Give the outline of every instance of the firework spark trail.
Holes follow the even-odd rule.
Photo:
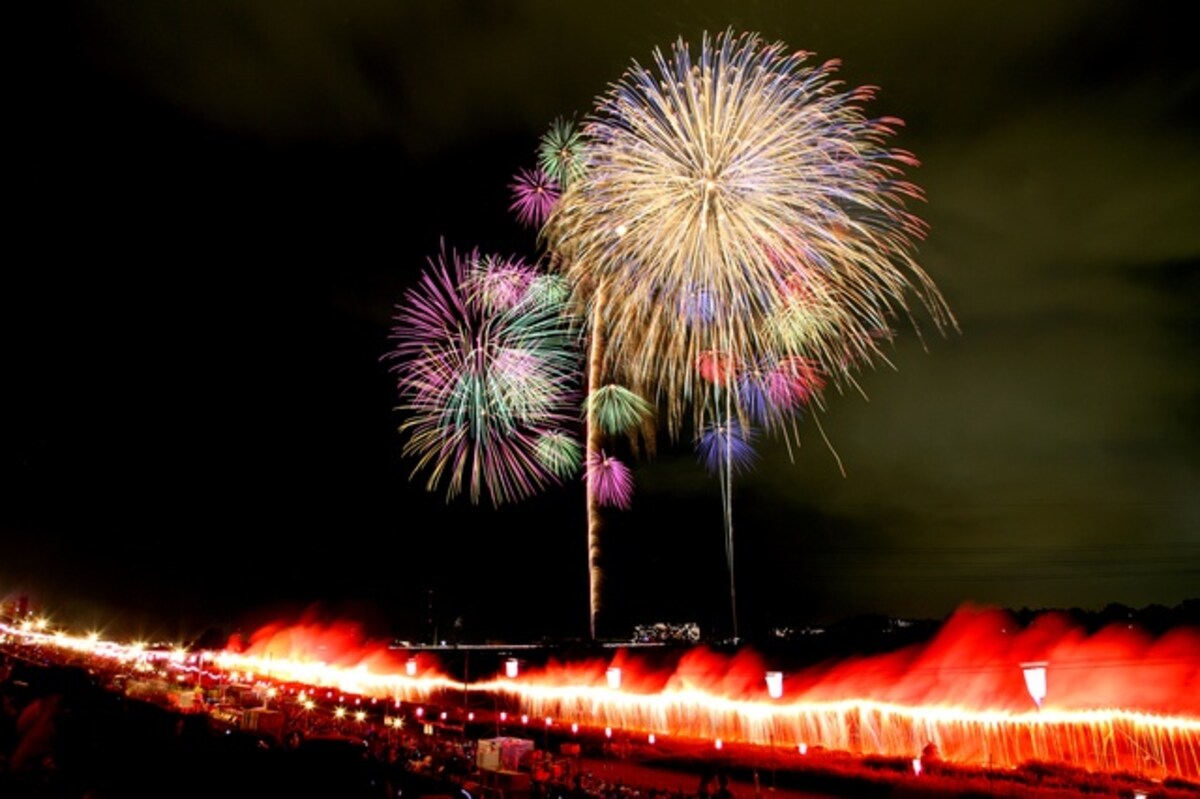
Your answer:
[[[586,464],[585,501],[589,590],[589,633],[592,640],[596,640],[599,615],[601,611],[604,576],[602,562],[601,532],[602,520],[600,507],[604,500],[599,479],[593,479],[594,467],[600,464],[602,440],[602,432],[598,417],[598,402],[588,401],[585,408]],[[593,303],[588,320],[588,338],[587,385],[589,393],[593,395],[602,386],[602,360],[604,333],[603,325],[595,310],[603,306],[604,290],[600,286],[592,298]],[[602,474],[597,471],[594,477],[599,478]]]
[[[391,369],[396,376],[401,409],[408,413],[399,430],[408,437],[402,454],[416,457],[415,473],[428,469],[427,489],[434,490],[444,481],[448,501],[465,489],[473,503],[486,493],[494,505],[526,498],[550,483],[559,483],[571,466],[571,455],[561,445],[561,436],[574,422],[573,404],[577,401],[578,359],[568,318],[563,315],[555,285],[519,260],[444,251],[397,308],[392,334]]]

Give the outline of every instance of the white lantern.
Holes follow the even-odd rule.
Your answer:
[[[766,680],[769,696],[773,699],[778,699],[782,697],[783,693],[783,672],[775,671],[766,672]]]
[[[1047,661],[1029,662],[1021,664],[1027,689],[1031,697],[1040,709],[1047,694],[1047,677],[1046,673]]]

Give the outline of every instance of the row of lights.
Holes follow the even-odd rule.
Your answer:
[[[1047,693],[1046,660],[1020,663],[1027,691],[1040,710]],[[783,696],[783,674],[779,671],[767,671],[765,677],[769,698],[778,699]],[[49,621],[43,617],[32,621],[26,620],[19,626],[22,632],[45,631]],[[606,680],[610,689],[619,691],[621,683],[621,668],[609,667],[606,671]],[[519,661],[515,658],[508,658],[505,662],[505,676],[514,680],[519,674]],[[417,658],[409,658],[406,663],[406,674],[412,678],[417,674]],[[301,691],[300,699],[305,710],[312,711],[316,704]],[[399,728],[403,724],[401,719],[385,718],[385,724]],[[915,758],[912,763],[914,773],[918,775],[922,772],[921,759]],[[170,654],[171,659],[182,660],[186,653],[181,648]],[[346,714],[346,707],[338,706],[335,711],[335,718],[342,719]],[[95,645],[99,640],[99,634],[94,632],[88,635],[89,642]],[[365,711],[357,710],[354,718],[361,723],[366,717]],[[807,754],[807,744],[799,743],[798,750],[801,755]],[[714,747],[719,750],[723,748],[723,741],[719,738],[714,741]],[[652,746],[656,741],[655,733],[649,733],[647,740]],[[605,736],[611,739],[613,732],[612,727],[605,727]],[[507,721],[507,712],[501,711],[499,717],[501,722]],[[527,724],[530,718],[524,713],[521,717],[522,724]],[[572,733],[578,733],[578,723],[571,723]],[[137,651],[143,650],[145,645],[139,643],[132,647]],[[552,718],[546,717],[545,722],[547,728],[552,727]],[[417,708],[416,716],[423,717],[423,708]],[[1144,799],[1145,794],[1135,793],[1134,799]],[[276,693],[273,687],[268,694],[272,699]],[[468,721],[474,720],[474,712],[468,714]],[[442,721],[447,718],[447,712],[441,712]],[[400,707],[400,700],[396,700],[396,706]]]
[[[1020,663],[1028,692],[1039,710],[1047,694],[1046,668],[1048,663],[1044,661]],[[779,671],[766,671],[765,678],[768,694],[771,699],[780,699],[783,695],[783,673]],[[610,689],[619,691],[621,684],[621,668],[613,666],[606,669],[606,680]],[[516,679],[519,673],[519,661],[515,658],[508,658],[505,662],[505,676],[509,679]],[[416,658],[409,658],[406,664],[406,673],[410,676],[415,676],[417,668]],[[920,758],[915,758],[912,763],[915,774],[919,775],[922,769]],[[807,744],[801,742],[798,746],[799,755],[807,755]],[[723,741],[719,738],[714,741],[714,747],[718,750],[723,749]],[[652,745],[657,741],[654,733],[648,733],[648,743]],[[507,721],[507,712],[501,711],[498,718],[502,723]],[[611,739],[613,732],[611,727],[605,727],[605,736]],[[528,715],[521,715],[521,724],[527,724],[529,720]],[[573,733],[577,733],[579,728],[578,723],[572,723],[571,728]],[[548,729],[552,724],[552,718],[548,717],[544,721]],[[421,708],[416,713],[421,716]],[[470,713],[468,721],[474,716]]]
[[[1028,692],[1036,704],[1040,708],[1047,694],[1046,661],[1021,663],[1023,674]],[[783,673],[779,671],[766,671],[765,677],[769,698],[778,699],[783,696]],[[617,667],[609,667],[606,672],[606,679],[609,687],[614,690],[619,690],[621,683],[621,669]],[[509,658],[505,664],[506,677],[513,680],[518,676],[519,668],[517,659]],[[409,659],[409,675],[415,674],[415,659]]]
[[[1028,692],[1040,710],[1047,692],[1046,661],[1020,663]],[[765,677],[769,698],[778,699],[783,696],[783,673],[779,671],[767,671]],[[610,689],[619,691],[621,684],[621,668],[613,666],[606,669],[606,680]],[[519,674],[519,661],[515,658],[508,658],[505,662],[505,676],[514,680]],[[21,626],[22,631],[44,630],[48,622],[43,618],[33,622],[25,621]],[[410,657],[406,663],[406,674],[412,678],[417,672],[417,662],[415,657]],[[316,704],[302,692],[300,698],[305,710],[312,711]],[[914,774],[921,774],[921,762],[919,757],[912,762]],[[342,719],[346,714],[346,708],[340,706],[335,709],[335,718]],[[363,722],[366,717],[365,711],[360,710],[355,713],[356,721]],[[799,743],[798,750],[801,755],[807,754],[807,744]],[[719,738],[714,741],[715,749],[723,749],[723,741]],[[654,744],[656,739],[655,733],[648,733],[648,743]],[[507,719],[507,712],[499,712],[499,720],[504,723]],[[605,727],[606,738],[612,738],[612,727]],[[99,635],[94,633],[88,637],[92,643],[98,641]],[[521,717],[522,724],[528,724],[529,717],[525,713]],[[578,733],[578,723],[571,723],[572,733]],[[552,725],[552,719],[548,717],[544,720],[548,730]],[[422,708],[417,708],[416,715],[421,718],[424,712]],[[468,721],[474,720],[474,712],[468,714]],[[447,718],[447,712],[441,712],[442,721]],[[273,687],[268,695],[274,696]],[[395,704],[400,707],[400,699]],[[356,700],[357,706],[362,700]]]

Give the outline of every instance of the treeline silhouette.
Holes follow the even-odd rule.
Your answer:
[[[823,627],[797,628],[785,636],[760,638],[750,642],[753,647],[767,654],[802,663],[831,658],[882,653],[931,640],[953,614],[940,618],[899,618],[880,613],[865,613],[847,617]],[[1173,606],[1153,604],[1138,608],[1118,603],[1111,603],[1098,610],[1079,608],[1035,608],[1005,609],[1019,627],[1025,627],[1044,614],[1056,613],[1065,616],[1073,626],[1089,634],[1113,625],[1131,626],[1151,636],[1159,636],[1170,630],[1186,627],[1200,628],[1200,598],[1192,598]]]

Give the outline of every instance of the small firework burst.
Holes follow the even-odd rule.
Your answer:
[[[636,393],[622,386],[611,384],[596,389],[590,393],[587,399],[592,415],[604,433],[610,435],[630,434],[642,427],[654,412],[650,403]]]
[[[579,470],[582,460],[582,447],[576,438],[562,431],[549,431],[540,436],[536,443],[536,454],[539,461],[546,469],[560,479],[564,479],[573,475]]]
[[[554,121],[550,128],[541,138],[538,149],[538,157],[539,167],[563,189],[567,188],[584,173],[584,136],[575,121],[559,118]]]
[[[754,431],[744,427],[736,420],[732,420],[729,424],[708,426],[698,439],[696,444],[697,452],[702,462],[710,473],[717,474],[722,473],[727,468],[733,473],[749,470],[757,456],[752,443],[754,438]]]
[[[525,225],[537,228],[541,227],[560,196],[559,183],[540,166],[532,169],[521,168],[510,184],[513,200],[509,210],[514,211],[519,222]]]
[[[773,431],[790,416],[795,417],[801,414],[806,405],[819,401],[826,382],[816,362],[798,355],[782,359],[764,359],[756,365],[741,372],[736,381],[737,406],[755,423]]]
[[[780,294],[780,300],[764,320],[765,337],[773,351],[793,353],[800,352],[827,353],[832,348],[841,345],[844,339],[841,335],[848,323],[843,317],[846,312],[830,293],[832,287],[826,281],[819,278],[809,278],[802,270],[787,279]]]
[[[698,355],[696,361],[696,369],[699,374],[706,382],[719,385],[723,385],[729,382],[736,372],[736,362],[729,354],[715,351],[705,351]]]
[[[818,365],[810,359],[798,356],[787,357],[764,372],[764,380],[768,397],[774,406],[783,409],[794,408],[806,404],[819,395],[825,385],[825,380]]]
[[[754,423],[767,427],[772,426],[776,419],[780,410],[773,405],[766,387],[763,375],[757,371],[747,371],[740,375],[737,382],[737,397],[738,405]]]
[[[588,456],[586,478],[592,485],[596,498],[600,505],[628,509],[631,505],[634,484],[632,474],[628,467],[615,457],[601,451],[592,453]]]

